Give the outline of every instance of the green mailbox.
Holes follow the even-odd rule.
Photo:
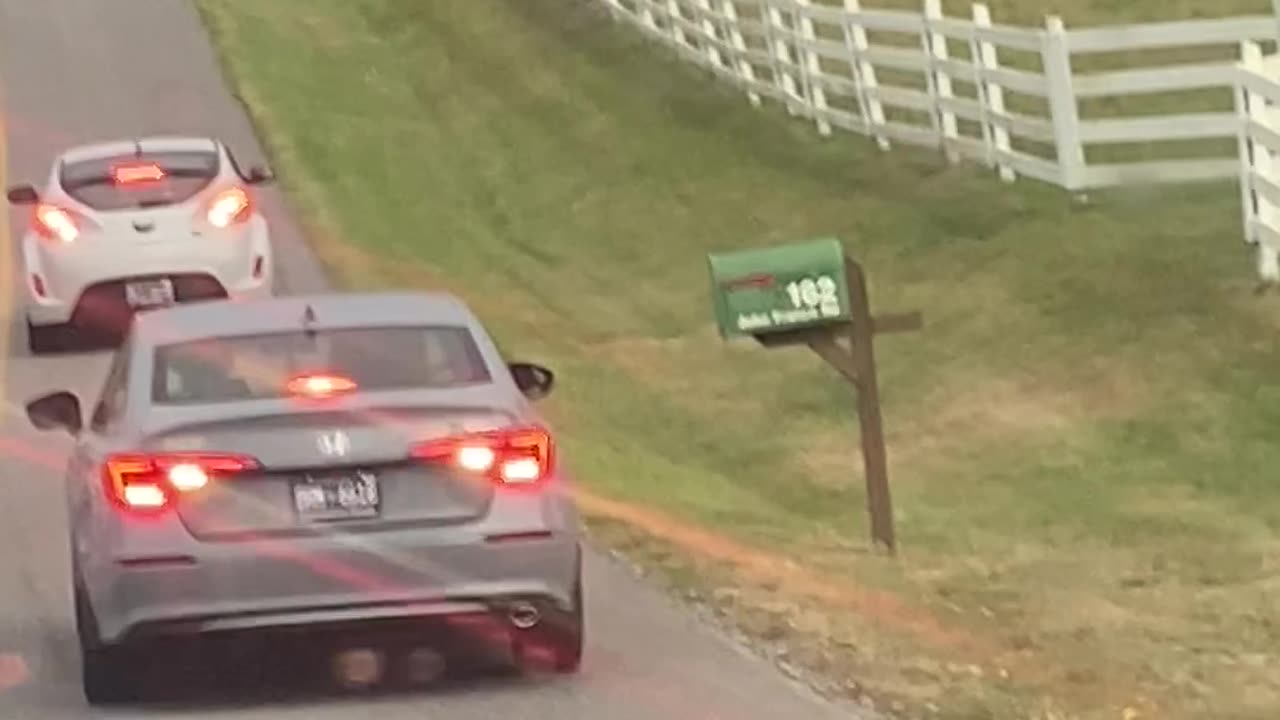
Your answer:
[[[805,345],[852,384],[856,390],[872,541],[894,552],[896,543],[873,340],[878,333],[920,330],[924,320],[919,312],[872,316],[863,266],[846,255],[839,239],[825,238],[801,243],[708,256],[716,321],[724,339],[751,335],[766,349]]]
[[[843,247],[839,240],[828,238],[801,243],[708,256],[716,320],[723,337],[758,336],[817,327],[845,324],[852,321]]]

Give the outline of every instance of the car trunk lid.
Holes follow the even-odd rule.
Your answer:
[[[192,240],[198,236],[192,220],[197,203],[190,201],[182,204],[154,207],[97,212],[94,217],[100,228],[98,232],[103,240],[108,240],[114,245],[148,245],[154,243],[172,243]]]
[[[147,444],[150,450],[236,453],[255,457],[262,469],[215,480],[197,492],[181,496],[176,510],[187,529],[199,540],[224,540],[324,532],[338,527],[352,531],[384,529],[409,525],[450,525],[473,521],[486,513],[494,490],[488,482],[445,467],[410,460],[410,449],[420,442],[509,425],[512,416],[496,409],[461,407],[421,409],[411,408],[273,415],[182,426],[152,437]]]

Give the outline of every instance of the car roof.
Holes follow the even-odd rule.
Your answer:
[[[455,296],[442,292],[363,292],[303,295],[248,301],[206,301],[147,311],[136,315],[133,331],[135,342],[151,346],[222,337],[287,332],[301,327],[309,307],[313,315],[312,327],[317,328],[447,325],[479,329],[479,322],[467,306]]]
[[[71,163],[132,154],[140,147],[147,152],[186,152],[197,151],[216,152],[221,144],[216,139],[209,137],[169,135],[156,135],[125,139],[115,139],[79,145],[68,148],[58,157],[58,164]]]

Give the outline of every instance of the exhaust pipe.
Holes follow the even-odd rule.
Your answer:
[[[335,653],[332,659],[332,670],[334,678],[339,685],[349,690],[365,689],[374,685],[382,678],[385,672],[385,657],[382,652],[371,648],[348,648]]]
[[[410,651],[405,659],[406,674],[411,683],[418,685],[425,685],[433,683],[443,676],[447,668],[445,659],[439,652],[431,648],[421,647]]]
[[[508,618],[511,624],[516,628],[522,630],[526,630],[536,625],[540,620],[540,613],[537,607],[530,603],[526,602],[520,602],[512,605],[508,612]]]

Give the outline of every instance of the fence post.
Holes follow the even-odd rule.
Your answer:
[[[655,33],[659,33],[659,27],[653,12],[654,0],[637,0],[637,4],[641,20],[644,26]]]
[[[852,75],[858,88],[859,103],[868,131],[874,135],[881,150],[889,150],[891,145],[884,131],[886,118],[882,104],[875,93],[878,86],[874,65],[865,58],[870,46],[865,27],[858,21],[861,11],[860,0],[844,0],[845,17],[844,24],[844,34]]]
[[[766,34],[775,82],[782,92],[782,99],[789,113],[793,116],[799,114],[794,101],[799,98],[797,81],[788,68],[791,63],[789,47],[784,37],[779,37],[779,32],[787,30],[782,22],[781,12],[768,0],[760,0],[763,21],[766,29]]]
[[[829,107],[825,89],[822,83],[823,76],[819,54],[813,48],[813,43],[817,40],[814,23],[807,11],[813,0],[796,0],[801,38],[807,46],[802,49],[814,117],[819,133],[824,136],[830,135],[832,130],[827,113]]]
[[[1080,138],[1078,106],[1073,87],[1070,55],[1065,27],[1059,16],[1048,16],[1046,20],[1046,31],[1043,36],[1042,51],[1042,63],[1048,87],[1058,166],[1061,186],[1069,190],[1079,189],[1084,185],[1086,167],[1082,143]]]
[[[1247,178],[1242,178],[1243,191],[1249,194],[1245,212],[1249,212],[1250,206],[1256,204],[1256,223],[1250,223],[1254,230],[1257,249],[1257,269],[1260,279],[1269,284],[1280,281],[1280,250],[1277,246],[1277,209],[1270,200],[1266,191],[1258,192],[1255,188],[1255,180],[1267,185],[1276,185],[1272,149],[1264,142],[1249,142],[1248,149],[1252,151],[1247,158]],[[1243,131],[1249,134],[1251,125],[1257,124],[1269,129],[1273,128],[1272,110],[1266,97],[1245,89],[1248,118],[1245,122]],[[1260,46],[1255,43],[1247,43],[1243,49],[1245,71],[1256,75],[1272,85],[1277,83],[1270,77],[1271,71],[1263,59]]]
[[[718,70],[723,70],[725,66],[718,46],[719,36],[715,24],[708,15],[714,14],[710,0],[697,0],[697,6],[701,13],[700,24],[704,36],[703,40],[707,56],[713,69]]]
[[[1004,100],[1003,87],[990,78],[1000,67],[996,44],[981,37],[981,30],[993,26],[988,6],[982,3],[972,5],[973,23],[977,30],[971,40],[971,58],[975,67],[978,97],[982,112],[982,128],[988,156],[987,161],[988,165],[996,167],[1002,180],[1011,183],[1017,178],[1013,168],[1005,162],[1006,155],[1012,151],[1009,130],[1003,121],[1006,111]]]
[[[1253,175],[1258,148],[1252,138],[1251,124],[1253,116],[1253,107],[1257,104],[1265,105],[1265,99],[1256,97],[1241,75],[1236,82],[1235,95],[1237,116],[1239,124],[1238,141],[1240,164],[1240,185],[1244,233],[1246,244],[1257,244],[1259,239],[1255,224],[1259,214],[1257,194],[1253,188]],[[1256,42],[1246,41],[1240,45],[1240,67],[1243,74],[1258,75],[1262,69],[1262,49]]]
[[[1277,34],[1276,39],[1278,43],[1277,48],[1280,52],[1280,0],[1273,0],[1272,4],[1273,6],[1273,14],[1275,17],[1277,24]]]
[[[795,0],[786,0],[786,8],[772,7],[776,21],[777,37],[781,45],[785,60],[793,69],[798,70],[798,78],[795,82],[795,98],[799,101],[798,106],[791,110],[793,115],[808,115],[813,107],[811,93],[812,88],[800,38],[798,8]]]
[[[674,41],[675,47],[679,54],[683,52],[691,47],[687,40],[683,27],[681,23],[682,16],[678,0],[667,0],[667,12],[669,25],[668,29]]]
[[[735,0],[722,0],[722,9],[725,20],[730,42],[736,53],[736,69],[747,88],[747,97],[752,106],[759,107],[761,104],[761,96],[753,89],[757,81],[753,67],[748,56],[744,37],[740,28]]]
[[[948,161],[954,163],[960,159],[954,142],[958,137],[958,128],[956,115],[950,107],[950,102],[954,96],[952,80],[944,64],[949,60],[949,44],[946,34],[931,29],[931,24],[945,19],[941,0],[924,0],[922,46],[925,55],[928,80],[928,88],[933,104],[933,123],[939,135],[939,143]]]

